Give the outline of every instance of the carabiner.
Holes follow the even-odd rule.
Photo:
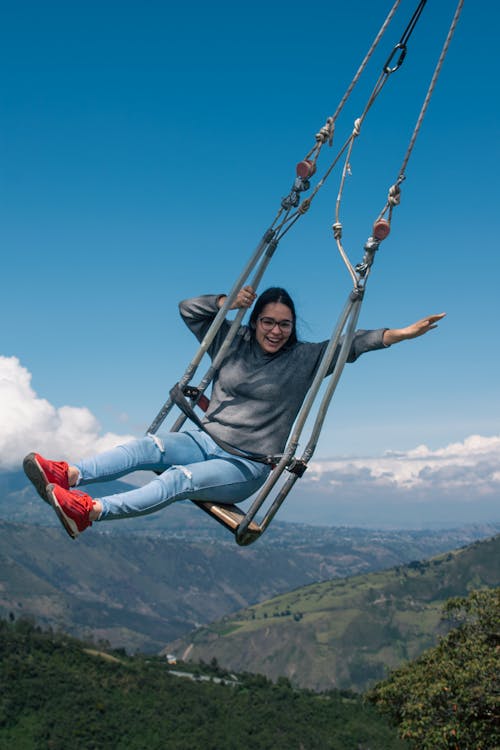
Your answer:
[[[389,75],[396,71],[402,64],[405,58],[407,51],[406,44],[400,42],[395,46],[385,64],[383,68],[383,72],[387,75]],[[395,66],[391,68],[389,65],[391,61],[396,54],[398,50],[402,50]]]

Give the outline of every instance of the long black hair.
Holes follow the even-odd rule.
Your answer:
[[[259,318],[265,306],[272,303],[280,303],[285,305],[291,310],[293,323],[291,332],[286,344],[287,347],[295,344],[298,340],[296,329],[296,314],[294,302],[289,294],[285,289],[278,287],[270,287],[261,293],[254,304],[249,321],[250,328],[254,332]]]

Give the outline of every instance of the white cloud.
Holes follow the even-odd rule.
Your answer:
[[[500,492],[500,436],[485,437],[478,435],[471,435],[459,443],[453,443],[433,451],[423,444],[406,452],[389,452],[380,457],[375,457],[352,459],[329,459],[310,462],[308,474],[309,480],[332,486],[356,482],[389,489],[452,492],[459,490],[462,496],[468,491],[474,496]]]
[[[376,528],[412,528],[453,527],[468,524],[489,524],[498,522],[500,515],[500,436],[487,437],[472,435],[462,441],[433,450],[423,444],[405,452],[389,452],[379,457],[324,459],[312,461],[307,471],[287,500],[281,515],[283,520],[332,525],[365,526]]]
[[[31,386],[31,374],[16,357],[0,356],[0,469],[18,469],[25,454],[34,450],[53,458],[71,460],[76,460],[80,457],[105,450],[131,438],[129,435],[117,435],[113,433],[100,434],[100,426],[97,420],[87,408],[67,406],[56,408],[45,399],[39,397]]]

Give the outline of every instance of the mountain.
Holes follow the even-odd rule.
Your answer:
[[[274,525],[264,537],[251,547],[240,548],[221,529],[222,539],[204,537],[196,527],[183,529],[184,539],[161,534],[107,533],[106,528],[120,527],[120,523],[96,525],[73,542],[60,527],[46,527],[0,521],[0,615],[32,615],[40,624],[81,636],[108,641],[112,646],[157,653],[168,642],[187,634],[197,627],[277,595],[310,583],[386,568],[453,548],[485,534],[485,528],[442,532],[386,532],[350,529],[318,528],[299,525]],[[204,514],[188,507],[195,511],[194,518],[206,523]],[[46,515],[50,509],[38,499]],[[208,519],[208,528],[216,525]]]
[[[273,679],[284,674],[297,685],[317,690],[336,688],[359,690],[384,677],[387,670],[415,657],[435,643],[440,630],[440,613],[444,601],[450,597],[466,595],[471,589],[496,586],[500,583],[500,534],[492,539],[475,543],[465,548],[435,557],[426,562],[415,562],[376,573],[309,585],[238,612],[167,645],[167,650],[182,659],[209,661],[214,658],[227,669],[255,671]]]
[[[274,521],[265,535],[249,548],[238,548],[231,535],[189,502],[180,503],[162,512],[137,519],[95,525],[75,541],[68,539],[52,510],[40,499],[22,472],[0,472],[0,615],[32,615],[39,623],[134,651],[158,652],[167,643],[219,618],[306,584],[379,570],[446,551],[500,531],[500,525],[436,531],[389,531],[315,526]],[[130,487],[121,481],[105,485],[108,493]]]

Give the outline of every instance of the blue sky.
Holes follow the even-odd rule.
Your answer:
[[[186,296],[228,290],[273,217],[294,179],[295,166],[313,145],[315,134],[333,112],[392,4],[381,0],[329,4],[307,11],[303,3],[272,0],[245,5],[223,2],[21,2],[1,4],[2,94],[0,100],[0,234],[2,247],[0,360],[3,374],[1,465],[11,469],[27,450],[67,446],[67,458],[104,443],[109,435],[142,435],[197,348],[177,315],[177,302]],[[486,439],[492,478],[498,470],[499,446],[490,442],[499,432],[498,294],[495,289],[498,236],[498,6],[467,2],[408,169],[400,206],[395,211],[391,235],[381,247],[370,277],[360,327],[401,326],[431,312],[448,312],[440,328],[422,339],[369,355],[345,372],[315,456],[318,460],[375,457],[390,451],[408,454],[423,444],[433,453],[459,443],[461,456],[471,434]],[[390,80],[368,116],[354,150],[342,210],[344,244],[354,263],[361,258],[363,244],[397,174],[456,3],[452,0],[429,1],[409,44],[406,61]],[[326,339],[350,289],[350,280],[340,262],[331,231],[340,172],[335,171],[310,211],[283,240],[264,283],[285,285],[297,302],[302,339]],[[336,147],[348,136],[384,63],[417,4],[403,1],[391,27],[337,125]],[[323,149],[321,165],[326,169],[336,150]],[[488,496],[499,498],[494,478]]]

